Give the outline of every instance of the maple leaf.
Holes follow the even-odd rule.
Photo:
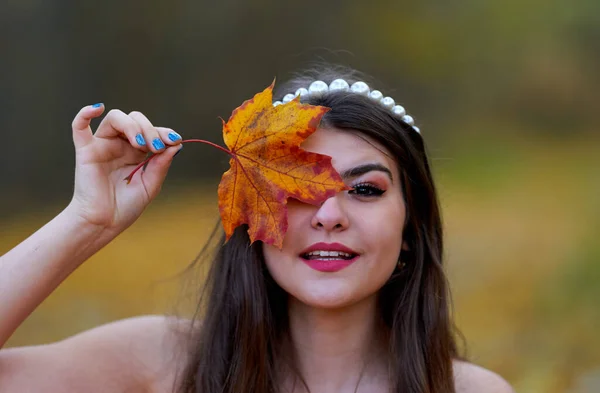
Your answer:
[[[219,207],[222,223],[228,240],[239,225],[247,224],[251,242],[258,240],[281,248],[287,227],[287,199],[291,197],[305,203],[317,205],[340,191],[349,189],[331,164],[331,157],[306,151],[300,148],[300,144],[317,129],[322,117],[330,108],[301,104],[299,97],[285,104],[274,107],[271,102],[274,83],[234,110],[228,122],[223,121],[223,138],[229,150],[206,140],[196,139],[183,139],[182,143],[196,142],[210,145],[231,155],[229,170],[223,174],[218,190]],[[124,179],[129,184],[136,172],[158,155],[153,153],[141,163]]]
[[[291,197],[305,203],[317,205],[340,191],[348,189],[331,164],[331,157],[303,150],[299,145],[316,130],[322,117],[330,108],[301,104],[298,97],[288,103],[273,107],[271,98],[274,83],[234,110],[226,124],[223,120],[223,139],[231,153],[230,169],[224,173],[218,188],[219,209],[227,241],[238,226],[247,224],[251,242],[258,240],[281,248],[287,227],[287,199]]]

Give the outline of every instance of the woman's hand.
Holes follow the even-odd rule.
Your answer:
[[[89,122],[103,113],[104,109],[102,104],[83,107],[72,122],[73,138],[76,154],[75,186],[73,198],[67,209],[86,222],[104,229],[116,235],[127,228],[138,218],[149,203],[158,195],[171,163],[174,155],[182,148],[182,138],[171,129],[153,126],[149,120],[140,112],[133,112],[126,114],[118,110],[111,110],[102,121],[93,135]],[[138,164],[144,160],[148,152],[158,154],[148,164],[145,171],[138,171],[129,184],[124,180]]]

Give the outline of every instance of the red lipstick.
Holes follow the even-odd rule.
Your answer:
[[[354,262],[358,259],[359,255],[357,252],[339,243],[326,243],[320,242],[312,245],[303,251],[300,255],[303,262],[313,269],[323,272],[335,272],[341,270]],[[333,256],[313,256],[309,258],[307,254],[314,251],[329,251],[327,252],[336,251],[342,253],[349,254],[351,257]]]

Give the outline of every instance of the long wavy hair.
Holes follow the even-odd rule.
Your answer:
[[[302,99],[308,103],[332,108],[322,119],[321,126],[357,131],[381,143],[395,159],[398,166],[407,213],[403,238],[410,250],[401,252],[400,257],[405,266],[395,271],[379,292],[378,305],[385,337],[389,346],[388,356],[391,393],[455,393],[452,360],[458,358],[448,285],[442,262],[443,240],[439,204],[422,136],[388,110],[361,95],[338,91],[319,98]],[[193,321],[195,327],[187,343],[189,357],[178,383],[177,390],[182,393],[280,393],[281,369],[291,370],[302,381],[289,350],[288,295],[273,279],[266,267],[260,242],[250,243],[245,227],[239,227],[226,244],[222,235],[212,260]],[[280,99],[284,95],[319,79],[328,83],[337,78],[343,78],[351,84],[357,80],[369,80],[356,71],[347,68],[320,65],[298,74],[288,82],[279,86],[274,96]],[[204,255],[209,255],[210,249],[205,247]]]

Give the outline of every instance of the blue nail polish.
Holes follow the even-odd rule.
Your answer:
[[[140,132],[139,134],[137,134],[135,138],[137,142],[140,146],[145,146],[146,144],[146,142],[144,138]]]
[[[97,104],[93,104],[92,107],[95,108],[101,107],[103,104],[101,103],[95,103]]]
[[[177,156],[183,149],[183,144],[180,149],[177,151],[173,157]]]
[[[169,132],[168,137],[171,141],[176,141],[182,138],[181,137],[179,134],[178,134],[174,132]]]
[[[159,138],[155,138],[152,142],[153,147],[157,150],[160,150],[165,148],[165,146],[161,139]]]

